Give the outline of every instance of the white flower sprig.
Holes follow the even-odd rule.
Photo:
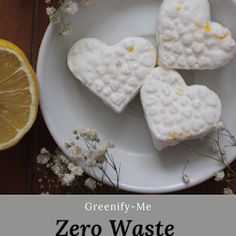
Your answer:
[[[46,12],[47,16],[48,14],[49,20],[50,22],[59,26],[59,32],[61,36],[68,36],[72,34],[72,29],[70,24],[65,22],[64,18],[64,14],[75,15],[78,11],[79,6],[78,5],[79,0],[59,0],[55,3],[57,4],[52,4],[52,1],[50,0],[45,0],[46,5],[47,3]],[[90,5],[92,1],[93,0],[80,0],[81,3],[85,5]]]
[[[41,149],[40,153],[37,157],[37,163],[44,166],[52,171],[55,176],[57,176],[58,181],[62,186],[71,187],[72,191],[76,188],[83,192],[88,192],[82,188],[85,187],[95,193],[98,187],[102,190],[103,183],[105,178],[110,182],[115,192],[119,192],[119,180],[120,166],[118,169],[112,156],[109,152],[109,149],[114,148],[114,144],[112,142],[108,142],[106,145],[102,145],[96,131],[91,129],[80,129],[73,131],[74,137],[74,141],[68,141],[64,143],[67,149],[69,154],[69,158],[60,151],[56,149],[55,154],[50,153],[49,151],[44,148]],[[106,171],[108,166],[115,172],[116,176],[116,180],[114,183]],[[96,169],[101,171],[102,177],[99,179],[96,173]],[[95,177],[95,179],[91,178],[92,177],[85,178],[85,172]]]
[[[215,181],[218,182],[223,181],[225,177],[225,175],[224,171],[220,171],[220,172],[215,173]]]
[[[217,182],[222,182],[224,183],[226,187],[224,188],[223,193],[229,195],[234,194],[232,189],[231,188],[236,185],[236,171],[233,170],[230,165],[227,159],[226,155],[226,151],[227,147],[236,147],[236,138],[227,128],[223,122],[219,122],[216,126],[216,137],[212,138],[212,137],[208,139],[209,153],[199,153],[198,151],[194,151],[191,149],[198,157],[202,157],[211,159],[216,161],[220,163],[225,170],[224,171],[220,171],[214,174],[215,180]],[[186,163],[182,174],[182,178],[184,183],[187,184],[190,182],[190,177],[185,173],[186,169],[189,164],[191,160],[189,158]],[[223,146],[221,143],[221,138],[225,138],[229,141],[229,145]]]

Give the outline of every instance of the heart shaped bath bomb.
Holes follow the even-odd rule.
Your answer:
[[[152,71],[156,64],[157,57],[156,50],[149,41],[143,38],[126,38],[114,46],[110,46],[94,38],[86,38],[77,42],[70,50],[68,54],[68,65],[74,76],[78,79],[96,95],[101,98],[104,102],[106,104],[116,112],[121,113],[132,99],[136,96],[140,89],[146,76]]]
[[[157,39],[159,47],[159,65],[167,68],[178,69],[188,69],[203,70],[207,69],[212,70],[226,65],[233,57],[235,53],[236,47],[234,39],[232,38],[230,30],[217,23],[211,21],[210,12],[210,8],[208,0],[164,0],[160,8],[159,23],[157,35]]]
[[[159,150],[160,150],[166,147],[175,145],[182,141],[200,138],[211,132],[219,121],[221,117],[222,109],[221,102],[217,94],[210,90],[205,86],[197,85],[187,86],[179,73],[174,70],[158,67],[147,77],[141,90],[141,100],[144,110],[146,119],[153,138],[154,145]]]

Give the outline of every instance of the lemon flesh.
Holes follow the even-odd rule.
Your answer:
[[[32,126],[36,118],[38,107],[38,90],[35,72],[24,54],[16,45],[4,40],[0,40],[0,150],[3,150],[13,146],[18,143],[25,134]]]

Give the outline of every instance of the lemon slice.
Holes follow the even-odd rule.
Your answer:
[[[0,39],[0,150],[3,150],[13,146],[18,143],[25,134],[32,126],[36,118],[38,107],[38,90],[35,72],[24,54],[17,46],[7,41]]]

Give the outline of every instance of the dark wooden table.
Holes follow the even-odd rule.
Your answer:
[[[0,153],[0,194],[36,194],[42,191],[46,192],[48,189],[40,189],[38,180],[39,176],[36,165],[35,159],[41,147],[46,147],[53,150],[55,146],[55,144],[48,131],[40,112],[39,113],[36,122],[31,130],[18,145],[11,149]],[[26,54],[35,68],[37,60],[37,55],[41,40],[48,24],[48,20],[45,11],[45,0],[0,0],[0,38],[2,38],[13,42],[23,49]],[[181,194],[215,194],[222,193],[223,186],[217,183],[212,179],[204,183],[193,188],[178,193]],[[234,169],[236,169],[236,163],[233,163]],[[61,193],[60,188],[55,193]]]

